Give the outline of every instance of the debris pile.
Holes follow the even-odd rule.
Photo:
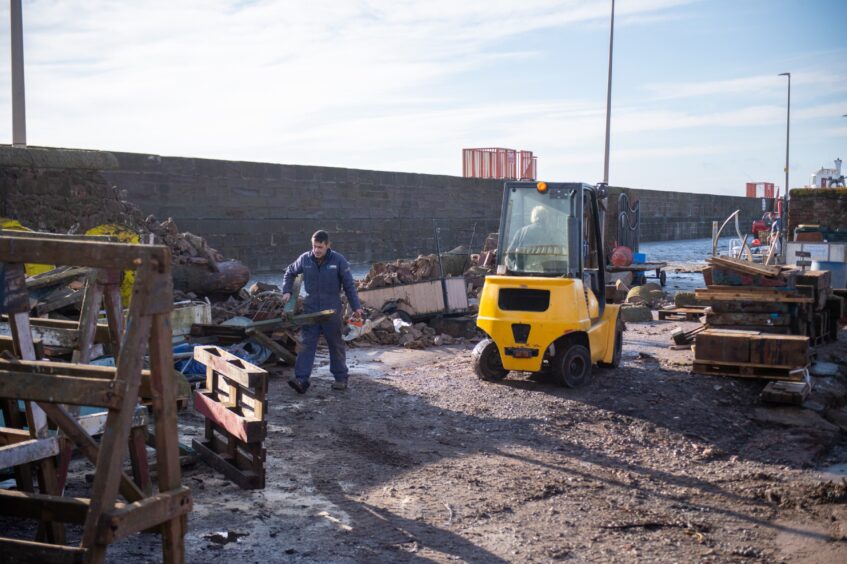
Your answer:
[[[173,264],[190,264],[207,266],[213,272],[218,272],[218,263],[224,260],[224,256],[217,250],[209,246],[205,239],[189,232],[180,233],[174,220],[169,218],[161,223],[151,214],[145,220],[145,226],[148,231],[156,236],[156,244],[164,244],[171,249]]]
[[[453,337],[443,333],[439,334],[436,329],[422,322],[412,324],[405,321],[397,313],[389,316],[381,316],[365,321],[363,326],[355,335],[349,333],[344,338],[358,345],[398,345],[411,349],[423,349],[433,346],[447,345],[465,342],[465,339]]]
[[[357,283],[357,289],[364,290],[407,284],[412,284],[417,282],[438,279],[440,275],[440,271],[437,254],[421,255],[414,260],[400,259],[390,262],[378,262],[374,263],[365,278]]]
[[[171,249],[173,269],[174,290],[195,295],[221,295],[234,294],[243,288],[250,278],[250,271],[242,262],[227,259],[217,250],[209,246],[205,239],[189,232],[180,233],[175,221],[171,217],[161,223],[151,214],[145,221],[144,228],[155,236],[156,243],[166,245]]]

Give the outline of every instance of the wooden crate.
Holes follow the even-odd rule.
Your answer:
[[[206,418],[205,438],[203,442],[193,440],[192,446],[206,463],[222,473],[243,489],[261,489],[265,487],[265,474],[264,463],[266,455],[263,442],[267,432],[266,420],[268,375],[266,371],[247,362],[218,347],[195,347],[194,359],[207,367],[206,389],[195,391],[194,408]]]
[[[695,359],[742,363],[750,362],[750,338],[754,335],[758,335],[758,332],[742,331],[724,331],[709,329],[698,334],[695,339]]]
[[[698,334],[696,338],[695,360],[704,362],[728,363],[733,365],[746,364],[753,364],[761,366],[797,368],[808,365],[809,339],[804,336],[768,334],[756,331],[736,331],[716,329],[709,329]]]

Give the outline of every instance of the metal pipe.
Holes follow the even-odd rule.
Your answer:
[[[610,41],[609,54],[607,93],[606,121],[605,134],[605,144],[604,167],[603,182],[608,185],[609,179],[610,134],[610,123],[611,103],[612,81],[613,57],[614,14],[615,1],[612,0],[611,7]]]
[[[791,90],[791,73],[782,73],[778,76],[785,76],[788,78],[787,93],[787,108],[786,131],[786,140],[785,173],[785,188],[781,221],[782,234],[779,235],[784,237],[788,227],[788,206],[789,184],[789,160],[790,138],[790,112]],[[784,239],[787,241],[787,237]]]
[[[12,144],[16,146],[26,146],[26,123],[25,100],[24,71],[23,46],[22,13],[21,0],[10,0],[11,26],[11,39],[12,93],[13,127]]]

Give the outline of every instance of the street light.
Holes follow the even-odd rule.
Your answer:
[[[614,23],[614,13],[615,1],[612,0],[611,11],[610,39],[608,73],[607,92],[606,124],[605,135],[605,147],[604,170],[603,180],[604,184],[608,185],[609,177],[609,164],[610,142],[610,117],[611,101],[612,79],[613,47]]]
[[[777,76],[786,76],[788,79],[787,104],[786,135],[785,179],[785,183],[783,205],[782,229],[787,231],[788,227],[787,221],[788,219],[788,203],[789,181],[789,163],[790,129],[790,111],[791,89],[791,73],[781,73]]]
[[[13,131],[12,142],[16,146],[26,146],[25,90],[24,85],[23,33],[21,0],[10,0],[11,26],[12,92]]]

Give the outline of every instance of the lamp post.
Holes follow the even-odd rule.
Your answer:
[[[788,79],[787,102],[786,135],[785,177],[785,185],[783,198],[783,208],[782,227],[784,231],[788,229],[788,209],[789,175],[789,158],[790,136],[790,111],[791,89],[791,73],[781,73],[777,76],[786,76]]]
[[[26,146],[26,128],[23,45],[22,13],[21,0],[10,0],[11,28],[12,97],[13,127],[12,144],[16,146]]]
[[[610,130],[610,118],[611,102],[612,80],[613,56],[614,15],[615,0],[612,0],[611,7],[610,41],[609,56],[607,90],[606,125],[605,126],[605,146],[603,184],[608,185],[609,177]]]

